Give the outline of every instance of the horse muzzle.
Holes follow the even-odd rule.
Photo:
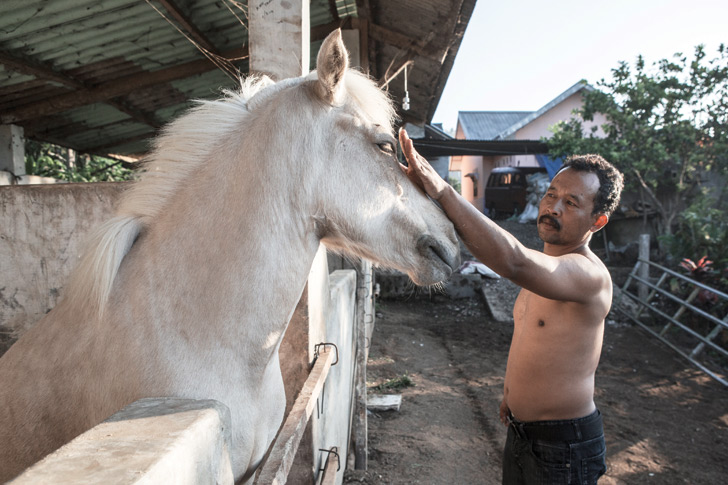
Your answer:
[[[419,238],[416,245],[417,251],[429,264],[429,271],[423,267],[418,273],[416,278],[411,276],[414,282],[419,285],[427,285],[436,283],[447,279],[460,266],[460,259],[459,248],[450,241],[446,244],[430,235],[426,234]]]

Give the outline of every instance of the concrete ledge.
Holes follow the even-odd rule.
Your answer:
[[[67,181],[55,179],[50,177],[41,177],[41,176],[22,174],[24,175],[15,176],[11,173],[6,171],[0,171],[0,185],[24,185],[47,184],[68,183]]]
[[[186,484],[233,484],[233,477],[229,454],[231,448],[230,411],[223,403],[211,400],[191,400],[172,398],[151,398],[136,401],[34,465],[13,481],[13,485],[26,485],[43,483],[66,484],[159,484],[163,483]]]

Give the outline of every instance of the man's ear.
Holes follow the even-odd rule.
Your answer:
[[[607,215],[602,213],[597,216],[597,217],[592,226],[590,229],[591,232],[594,233],[598,231],[604,227],[607,223],[609,219]]]

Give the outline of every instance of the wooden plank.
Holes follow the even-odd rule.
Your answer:
[[[337,472],[340,467],[340,458],[337,453],[338,451],[336,447],[333,447],[331,451],[328,455],[324,466],[321,480],[318,485],[336,485]]]
[[[288,416],[285,421],[268,457],[261,470],[255,483],[262,485],[281,485],[286,483],[287,477],[293,462],[306,426],[322,390],[336,351],[327,345],[321,351]]]
[[[182,27],[198,44],[213,54],[220,55],[219,51],[207,37],[197,27],[181,10],[172,0],[157,0],[166,10]]]

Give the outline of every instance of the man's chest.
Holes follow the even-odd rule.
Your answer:
[[[567,311],[567,305],[563,302],[552,300],[542,297],[522,288],[515,302],[513,310],[514,325],[518,326],[532,322],[534,323],[545,322],[552,319],[555,314],[560,314]]]

